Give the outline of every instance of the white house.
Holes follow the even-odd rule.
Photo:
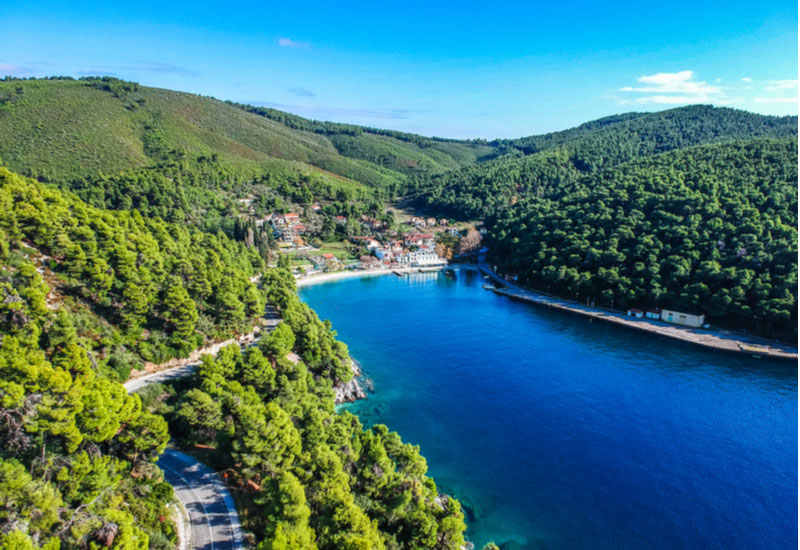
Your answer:
[[[407,234],[405,237],[404,242],[406,246],[416,246],[422,248],[433,248],[435,245],[435,237],[431,234]]]
[[[442,258],[432,250],[425,249],[421,249],[414,252],[407,253],[409,266],[422,267],[446,265],[447,261]]]
[[[661,312],[661,320],[670,323],[696,328],[701,327],[705,321],[705,316],[679,312],[678,311],[663,309]]]

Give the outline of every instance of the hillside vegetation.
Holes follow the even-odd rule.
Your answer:
[[[26,265],[33,261],[37,272],[45,276],[50,287],[49,303],[70,311],[79,322],[88,352],[103,369],[107,365],[111,376],[124,382],[131,368],[140,367],[142,360],[161,362],[184,355],[205,342],[222,339],[250,330],[254,319],[262,315],[265,299],[249,279],[265,269],[264,261],[257,251],[231,239],[153,218],[142,217],[137,211],[106,211],[89,206],[75,197],[46,187],[39,182],[18,176],[0,166],[0,241],[13,244],[8,259]],[[14,285],[5,284],[6,293],[14,293]]]
[[[467,164],[492,151],[491,147],[470,142],[449,142],[390,132],[379,133],[365,129],[319,133],[316,123],[286,114],[279,118],[268,110],[240,107],[211,98],[162,89],[150,88],[106,77],[77,80],[69,79],[8,80],[0,82],[0,126],[5,137],[0,144],[0,158],[13,170],[55,181],[104,174],[114,174],[162,161],[165,152],[178,151],[190,158],[215,156],[226,168],[232,168],[242,175],[262,175],[275,169],[286,170],[293,168],[315,173],[320,178],[338,177],[358,181],[377,189],[392,190],[404,182],[408,173],[437,173]]]
[[[344,548],[422,550],[426,549],[457,550],[463,546],[464,516],[457,500],[439,494],[434,481],[426,476],[427,465],[418,448],[405,443],[381,424],[365,431],[354,415],[334,412],[331,377],[319,369],[330,357],[347,356],[346,347],[334,341],[318,343],[318,335],[330,334],[327,322],[321,329],[314,313],[296,296],[293,277],[287,270],[270,270],[264,283],[270,301],[280,309],[284,322],[257,347],[242,353],[236,345],[223,349],[216,359],[206,358],[194,378],[168,387],[147,389],[146,401],[169,420],[172,433],[183,443],[208,445],[213,448],[212,459],[223,469],[235,463],[237,485],[250,488],[245,494],[247,527],[257,535],[260,550],[338,550]],[[286,355],[294,350],[303,360],[296,363]]]
[[[766,335],[796,340],[797,316],[797,140],[754,140],[693,147],[638,160],[566,182],[544,197],[526,199],[500,213],[489,235],[493,260],[503,271],[519,274],[522,282],[566,297],[609,307],[660,306],[704,313],[717,325],[748,329]]]
[[[361,234],[363,218],[394,223],[384,206],[400,195],[433,213],[485,220],[491,262],[533,287],[602,307],[661,306],[704,313],[716,324],[790,340],[797,338],[797,118],[764,116],[703,106],[609,117],[562,132],[494,142],[449,140],[365,127],[309,120],[278,111],[141,86],[111,78],[0,81],[0,438],[0,550],[59,549],[174,550],[177,536],[167,508],[173,492],[154,463],[170,438],[183,447],[202,446],[205,459],[231,473],[230,481],[258,550],[297,549],[457,550],[464,546],[464,519],[458,500],[439,493],[418,450],[381,425],[365,430],[354,415],[334,411],[332,387],[352,379],[349,352],[331,327],[297,298],[288,256],[275,256],[273,233],[263,221],[272,212],[300,211],[317,242]],[[142,364],[186,356],[194,348],[252,330],[269,301],[284,321],[252,349],[224,348],[217,358],[205,357],[194,378],[146,388],[142,396],[128,396],[120,382]]]
[[[281,269],[268,270],[260,290],[248,278],[265,268],[259,253],[227,238],[142,216],[136,211],[105,211],[86,205],[81,200],[0,168],[0,413],[0,493],[0,549],[63,550],[108,547],[117,550],[174,550],[177,536],[167,507],[173,492],[154,463],[172,434],[182,445],[211,444],[224,465],[236,464],[237,478],[256,518],[251,525],[261,549],[459,549],[463,543],[464,520],[457,501],[439,494],[418,451],[381,425],[365,431],[354,416],[334,414],[332,386],[352,378],[348,349],[296,294],[291,273]],[[139,360],[182,356],[200,343],[246,330],[263,310],[266,298],[277,307],[285,321],[257,347],[242,354],[236,345],[225,349],[217,359],[205,358],[196,378],[179,388],[149,387],[144,403],[118,383]]]
[[[494,142],[497,147],[510,152],[491,161],[437,175],[423,176],[414,180],[411,193],[419,204],[463,218],[482,218],[493,215],[526,195],[545,196],[562,186],[575,181],[579,176],[640,158],[694,145],[760,137],[783,138],[797,136],[797,117],[771,117],[725,108],[698,105],[653,113],[632,113],[601,119],[566,131],[517,139]]]

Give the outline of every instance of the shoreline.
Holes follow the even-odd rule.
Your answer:
[[[760,358],[765,357],[784,360],[798,361],[798,350],[790,345],[771,341],[766,345],[764,339],[742,335],[724,333],[712,330],[696,329],[645,319],[635,319],[622,314],[583,306],[542,294],[531,289],[526,289],[502,279],[498,276],[486,265],[480,264],[478,268],[504,287],[493,289],[494,293],[512,299],[559,310],[589,318],[611,323],[623,327],[703,347],[709,349]]]
[[[408,274],[417,273],[421,269],[427,269],[425,268],[414,267],[410,268],[382,269],[366,270],[340,271],[296,279],[296,287],[300,288],[317,284],[355,278],[370,277],[386,275]],[[442,270],[448,266],[442,266]]]

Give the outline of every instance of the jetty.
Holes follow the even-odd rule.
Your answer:
[[[798,362],[798,349],[791,345],[742,334],[680,326],[645,318],[634,318],[621,313],[586,306],[522,287],[499,276],[486,264],[482,263],[477,267],[497,284],[492,292],[514,299],[575,314],[635,330],[669,338],[712,349],[758,357],[766,357]]]

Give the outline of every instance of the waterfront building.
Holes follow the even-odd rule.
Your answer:
[[[659,308],[649,308],[645,310],[645,316],[650,319],[659,320],[661,317],[661,309]]]
[[[670,323],[696,328],[702,327],[705,321],[705,317],[706,316],[680,312],[672,310],[663,309],[661,312],[661,320]]]
[[[407,253],[409,265],[413,267],[425,267],[446,265],[447,261],[441,257],[432,250],[426,249],[421,249],[414,252]]]

